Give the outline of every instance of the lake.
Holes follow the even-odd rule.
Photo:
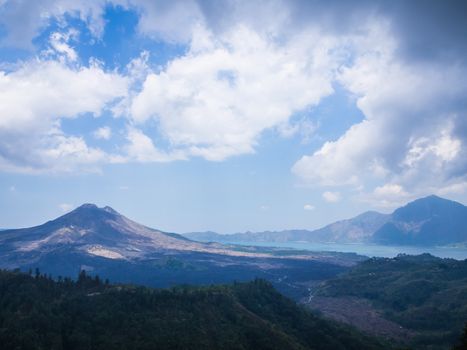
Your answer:
[[[461,260],[467,259],[467,247],[425,247],[403,246],[390,246],[370,244],[355,243],[349,244],[327,243],[289,242],[231,242],[235,244],[252,246],[273,247],[278,247],[293,248],[302,250],[317,251],[353,252],[362,255],[373,257],[386,257],[391,258],[401,254],[418,255],[424,253],[429,253],[435,256],[443,258],[451,258]]]

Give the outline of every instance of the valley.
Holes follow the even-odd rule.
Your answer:
[[[368,258],[367,249],[380,246],[377,256],[385,249],[389,252],[402,251],[400,246],[357,243],[341,243],[255,242],[251,244],[247,242],[210,242],[196,241],[183,235],[165,232],[136,223],[109,207],[100,208],[92,204],[85,204],[62,216],[35,227],[1,231],[0,236],[0,268],[43,276],[49,281],[64,281],[84,273],[91,278],[105,279],[122,286],[144,286],[157,289],[191,285],[194,292],[207,286],[244,283],[254,286],[251,281],[260,279],[271,288],[322,316],[322,322],[337,322],[335,327],[352,327],[345,331],[368,339],[371,348],[388,348],[391,343],[423,349],[447,350],[460,337],[466,318],[467,273],[461,245],[453,250],[462,254],[459,259],[441,259],[428,254],[381,257]],[[407,205],[411,212],[421,204],[425,211],[419,234],[424,235],[423,226],[431,227],[426,212],[438,221],[439,204],[445,204],[444,200],[428,197]],[[433,246],[407,245],[415,253],[437,248]],[[308,348],[300,339],[296,345],[287,345],[291,348]],[[354,230],[346,224],[338,224],[340,230]],[[4,272],[8,278],[25,278]],[[366,247],[366,251],[358,251],[357,246]],[[457,211],[460,206],[447,203]],[[89,291],[92,295],[103,291]],[[228,289],[238,287],[211,287]]]

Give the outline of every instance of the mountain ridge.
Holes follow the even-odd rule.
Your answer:
[[[462,230],[467,224],[467,209],[463,204],[436,196],[431,195],[413,201],[402,207],[396,209],[390,214],[383,214],[376,211],[367,211],[352,218],[337,221],[315,230],[294,230],[250,232],[222,235],[211,231],[188,233],[183,235],[194,240],[229,243],[244,242],[274,242],[279,243],[283,242],[332,243],[372,243],[392,245],[429,245],[459,243],[467,241],[467,229]],[[429,233],[425,233],[426,240],[410,238],[410,227],[414,228],[426,225],[429,220],[433,225]],[[440,239],[443,223],[456,232],[445,239]],[[440,216],[446,219],[440,221]],[[416,215],[409,213],[415,211]],[[453,210],[456,214],[452,217]]]

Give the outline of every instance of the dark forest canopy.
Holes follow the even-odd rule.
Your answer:
[[[316,295],[334,298],[351,297],[369,300],[376,309],[389,320],[393,321],[416,334],[412,342],[413,348],[448,348],[458,339],[467,320],[467,260],[442,259],[427,254],[423,254],[418,256],[400,255],[394,258],[375,258],[369,259],[359,264],[346,273],[327,281],[316,291]]]
[[[27,274],[0,270],[0,341],[3,349],[227,349],[376,349],[383,348],[375,339],[364,336],[350,329],[318,317],[278,293],[267,281],[257,280],[247,283],[201,287],[178,286],[171,289],[153,289],[145,287],[111,285],[82,271],[76,281],[68,278],[55,280],[38,272]]]

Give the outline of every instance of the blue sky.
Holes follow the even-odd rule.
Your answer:
[[[213,230],[224,233],[295,228],[313,228],[369,210],[388,212],[412,199],[433,193],[467,203],[467,81],[466,8],[462,1],[360,1],[350,2],[266,1],[152,1],[140,0],[84,1],[52,0],[33,2],[7,0],[0,4],[0,227],[23,227],[42,223],[86,202],[111,206],[131,218],[152,227],[175,232]]]

